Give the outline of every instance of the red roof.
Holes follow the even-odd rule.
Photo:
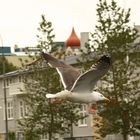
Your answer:
[[[79,47],[80,45],[80,40],[76,34],[74,29],[73,27],[71,34],[67,40],[66,43],[67,48],[68,46],[73,47]]]

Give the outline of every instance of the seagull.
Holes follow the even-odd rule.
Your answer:
[[[100,58],[97,62],[97,65],[93,67],[87,71],[82,74],[80,70],[72,66],[67,64],[60,60],[59,60],[47,53],[42,52],[42,55],[47,62],[51,67],[55,68],[60,76],[60,78],[65,89],[55,94],[46,94],[46,97],[49,99],[61,99],[70,101],[76,103],[95,104],[99,101],[108,101],[110,100],[100,93],[96,91],[93,91],[94,86],[97,84],[98,80],[100,80],[108,71],[111,65],[111,61],[110,57],[105,55]]]

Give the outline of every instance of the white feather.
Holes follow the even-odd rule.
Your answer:
[[[60,69],[56,68],[57,71],[60,76],[61,81],[64,87],[64,89],[66,89],[66,85],[63,78],[62,73],[58,70]]]
[[[46,94],[46,97],[49,98],[59,98],[63,99],[67,98],[70,94],[72,92],[65,90],[60,92],[59,92],[55,94]]]
[[[55,98],[55,94],[46,94],[46,97],[49,98]]]

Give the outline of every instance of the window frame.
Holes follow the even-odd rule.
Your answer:
[[[86,104],[82,104],[80,110],[79,109],[79,114],[82,118],[83,117],[87,115],[87,105]],[[83,127],[88,126],[87,121],[87,117],[84,118],[79,120],[78,123],[78,127]]]
[[[7,120],[11,120],[14,119],[14,104],[13,104],[13,100],[9,100],[7,101]],[[5,115],[4,115],[4,118],[5,118]],[[5,114],[5,113],[4,114]]]

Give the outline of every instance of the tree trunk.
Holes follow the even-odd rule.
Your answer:
[[[123,111],[122,119],[123,121],[124,126],[123,131],[123,136],[124,140],[129,140],[129,135],[128,134],[129,132],[128,131],[130,127],[129,122],[129,116],[128,111]]]
[[[75,140],[75,138],[73,136],[73,125],[71,125],[71,131],[70,136],[71,140]]]
[[[53,112],[51,104],[51,100],[49,100],[50,110],[51,114],[50,112],[50,120],[51,118],[50,122],[51,121],[49,133],[49,140],[52,140],[52,134],[53,130],[54,118]]]
[[[73,137],[73,125],[71,124],[70,128],[71,126],[71,130],[70,134],[71,140]]]
[[[52,133],[50,131],[49,133],[48,137],[49,135],[49,140],[52,140]]]
[[[127,135],[125,134],[123,134],[123,140],[128,140],[127,137]]]

